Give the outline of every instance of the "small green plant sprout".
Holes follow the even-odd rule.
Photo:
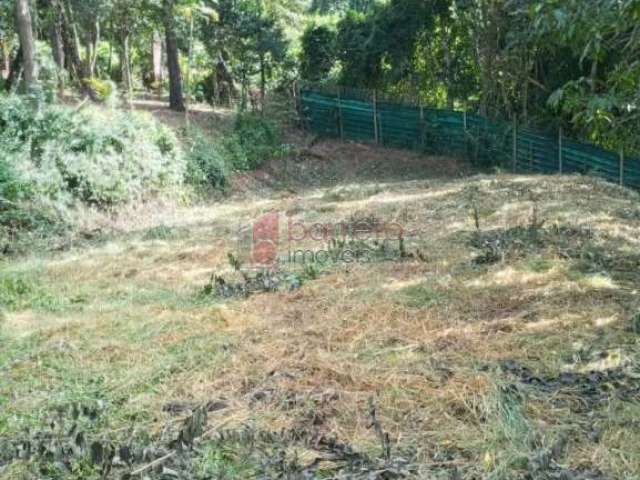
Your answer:
[[[470,214],[472,220],[476,231],[480,231],[481,227],[480,222],[480,212],[477,199],[479,194],[479,189],[476,185],[466,188],[464,193],[466,198],[465,197],[466,204],[469,208]]]
[[[227,255],[228,260],[229,264],[234,270],[235,271],[240,271],[242,267],[242,262],[231,252],[230,251]]]

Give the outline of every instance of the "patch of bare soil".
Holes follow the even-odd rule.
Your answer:
[[[391,182],[426,179],[450,178],[458,178],[470,175],[475,171],[465,161],[448,157],[432,156],[412,151],[382,147],[370,144],[319,138],[304,132],[291,130],[286,134],[286,141],[291,151],[286,156],[271,161],[255,172],[248,172],[236,175],[232,181],[232,191],[240,194],[253,191],[265,192],[271,190],[281,190],[285,192],[294,192],[306,188],[328,188],[353,183],[376,182]]]

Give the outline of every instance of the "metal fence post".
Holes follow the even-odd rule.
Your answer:
[[[423,151],[425,148],[425,129],[424,112],[424,108],[422,104],[420,104],[420,127],[421,143],[421,147]]]
[[[468,127],[467,120],[467,114],[466,110],[464,111],[463,112],[463,126],[464,148],[464,153],[467,159],[470,160],[468,140],[468,136],[467,131]]]
[[[625,160],[624,151],[620,150],[619,156],[620,160],[619,169],[620,169],[619,173],[620,179],[620,185],[624,187],[624,164]]]
[[[379,143],[378,121],[377,118],[377,97],[376,90],[374,90],[373,93],[373,112],[374,130],[374,134],[376,143]]]
[[[559,127],[558,143],[559,169],[559,174],[563,175],[563,134],[562,127]]]
[[[513,125],[513,154],[512,163],[513,173],[516,173],[517,169],[517,156],[518,152],[517,143],[517,118],[514,114]]]
[[[339,85],[338,87],[337,93],[338,111],[338,126],[339,134],[341,141],[344,141],[344,137],[343,116],[341,100],[341,89]]]

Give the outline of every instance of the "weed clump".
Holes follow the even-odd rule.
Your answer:
[[[186,164],[185,179],[186,183],[191,185],[198,191],[202,193],[211,193],[225,188],[227,184],[230,166],[225,157],[225,150],[218,144],[206,137],[202,131],[195,129],[188,131],[188,139],[189,147],[186,157],[187,162]]]
[[[105,109],[87,108],[81,111],[62,106],[46,105],[36,110],[23,98],[14,96],[0,98],[0,238],[10,239],[20,232],[35,230],[39,226],[50,229],[56,224],[66,223],[65,213],[79,204],[102,208],[108,208],[124,203],[139,201],[171,191],[182,183],[184,172],[183,156],[175,135],[148,115]]]
[[[268,161],[283,155],[287,152],[288,148],[282,141],[282,132],[276,122],[268,119],[259,114],[246,112],[238,115],[232,134],[223,142],[223,146],[228,164],[237,170],[252,170],[258,168]]]

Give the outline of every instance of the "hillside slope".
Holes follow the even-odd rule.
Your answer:
[[[6,311],[0,324],[0,446],[0,478],[16,478],[37,467],[14,454],[20,442],[74,442],[79,429],[97,445],[128,444],[141,447],[129,461],[148,474],[168,469],[188,478],[248,478],[310,472],[325,479],[349,471],[356,478],[628,478],[640,470],[640,410],[639,363],[640,208],[637,194],[600,181],[574,177],[479,176],[380,181],[354,174],[335,187],[319,184],[208,206],[181,208],[141,220],[137,230],[89,248],[2,262],[0,269],[0,298]],[[281,264],[282,273],[266,280],[249,268],[251,226],[266,214],[279,214],[278,253],[286,259],[292,251],[327,251],[312,264]],[[62,455],[82,479],[97,475],[107,462],[117,472],[129,471],[121,449],[95,458],[96,445]],[[310,233],[300,240],[303,227],[312,232],[315,224],[356,227],[361,236],[345,242]],[[52,456],[34,456],[53,478],[71,478]],[[197,443],[197,452],[171,453],[179,431],[185,444]],[[385,243],[371,232],[399,232],[403,239]],[[349,249],[369,252],[358,262],[344,257]],[[141,446],[156,445],[143,456]]]

